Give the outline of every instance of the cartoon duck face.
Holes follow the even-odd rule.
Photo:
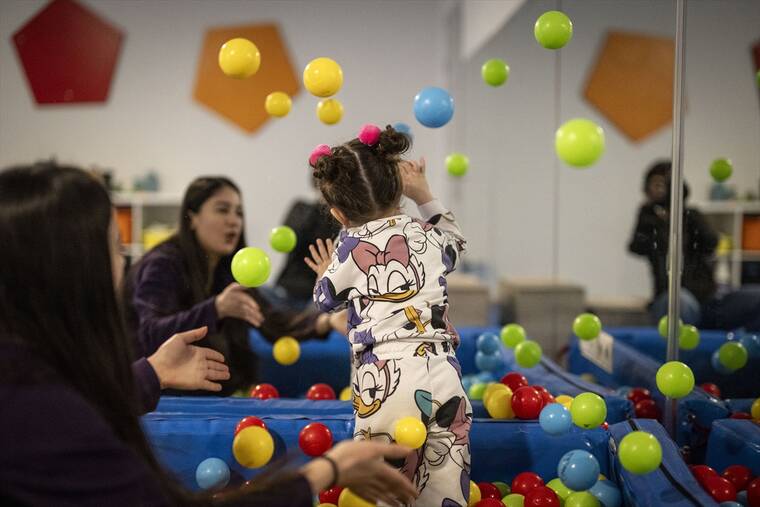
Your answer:
[[[358,384],[354,384],[353,407],[359,418],[366,418],[378,412],[387,398],[395,392],[400,379],[400,372],[394,360],[383,360],[360,367],[357,373]]]
[[[353,258],[357,265],[367,276],[367,298],[372,301],[397,302],[407,301],[416,295],[424,284],[424,267],[414,256],[410,255],[410,249],[403,235],[394,235],[389,240],[383,251],[370,242],[361,241],[352,252]]]

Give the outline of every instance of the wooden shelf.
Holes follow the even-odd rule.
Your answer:
[[[180,195],[155,192],[114,192],[112,195],[113,204],[119,207],[134,206],[175,206],[179,207],[181,204],[182,196]]]
[[[126,238],[130,238],[130,243],[124,245],[132,259],[137,259],[145,253],[145,247],[142,241],[144,230],[154,224],[164,224],[176,230],[182,196],[181,195],[156,192],[114,192],[111,199],[117,208],[127,211],[128,217],[129,236],[122,235]]]
[[[693,202],[690,207],[693,207],[705,214],[731,214],[735,213],[744,214],[760,214],[760,201],[740,201],[733,200],[729,201],[709,201]]]

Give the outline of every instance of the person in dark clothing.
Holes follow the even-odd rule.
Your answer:
[[[749,287],[723,294],[718,292],[714,276],[715,252],[718,242],[718,236],[697,209],[685,206],[690,190],[684,182],[683,250],[682,283],[680,303],[682,320],[687,323],[710,329],[734,329],[742,327],[752,331],[760,329],[760,289]],[[668,312],[668,247],[670,222],[671,176],[671,161],[659,161],[652,165],[645,175],[643,188],[647,201],[640,207],[634,231],[628,246],[630,252],[645,257],[649,262],[652,274],[653,295],[649,308],[655,323]]]
[[[232,181],[223,177],[200,177],[193,181],[186,192],[181,206],[179,231],[165,242],[155,247],[130,269],[124,289],[128,328],[134,336],[140,353],[149,354],[156,350],[167,336],[179,331],[207,326],[210,332],[201,344],[222,352],[230,368],[231,378],[223,383],[222,395],[229,395],[259,381],[257,370],[257,359],[250,347],[248,336],[249,326],[257,327],[266,339],[273,342],[284,336],[291,336],[297,339],[324,338],[333,327],[339,327],[344,316],[329,316],[318,312],[313,308],[299,312],[274,306],[258,289],[247,289],[235,282],[231,273],[231,264],[234,254],[245,245],[240,191]]]
[[[178,345],[177,351],[194,351],[186,345],[203,336],[203,328],[181,335],[183,343],[171,338],[152,356],[165,364],[142,360],[133,363],[132,343],[123,328],[117,290],[123,265],[112,205],[104,186],[80,169],[47,164],[9,169],[0,173],[0,262],[3,277],[0,286],[0,440],[0,502],[4,505],[61,506],[213,506],[311,507],[313,495],[333,483],[347,487],[371,501],[383,500],[394,505],[414,499],[415,490],[404,476],[382,460],[403,458],[409,451],[396,446],[365,442],[344,442],[297,470],[272,471],[251,484],[214,493],[191,493],[178,486],[159,465],[139,423],[138,415],[157,402],[161,382],[168,380],[173,387],[192,387],[196,381],[174,385],[166,375],[167,349]],[[213,381],[219,379],[206,373],[197,378]],[[174,356],[174,366],[188,362]]]

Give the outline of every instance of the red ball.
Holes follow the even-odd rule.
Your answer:
[[[321,423],[310,423],[302,429],[299,435],[299,446],[306,455],[314,457],[320,456],[332,447],[333,441],[332,433],[328,427]]]
[[[319,495],[319,499],[320,503],[330,503],[336,505],[338,505],[340,494],[344,488],[337,486],[329,489],[321,492]]]
[[[260,418],[253,416],[247,416],[240,420],[236,427],[234,433],[235,437],[243,429],[250,426],[258,426],[264,429],[267,429],[265,423]]]
[[[523,375],[519,373],[515,372],[509,372],[501,378],[500,382],[510,388],[513,393],[521,387],[529,385],[527,378]]]
[[[760,478],[756,478],[749,483],[746,490],[747,494],[748,503],[749,507],[760,507]]]
[[[719,503],[726,501],[734,501],[736,498],[736,488],[730,481],[722,477],[717,476],[711,477],[706,478],[703,487],[714,500]]]
[[[531,472],[524,472],[517,475],[513,480],[511,486],[511,493],[525,496],[530,492],[537,488],[544,486],[544,482],[538,474]]]
[[[750,414],[746,412],[733,412],[730,416],[731,419],[750,419],[751,421],[752,417],[751,414]]]
[[[635,404],[644,399],[651,399],[651,393],[648,389],[644,388],[633,388],[627,393],[627,398]]]
[[[538,487],[527,494],[524,499],[524,507],[560,507],[561,503],[558,497],[554,491],[547,487]]]
[[[635,404],[634,409],[636,418],[660,419],[661,413],[654,400],[650,399],[643,399]]]
[[[719,388],[716,384],[712,383],[703,383],[699,387],[709,394],[717,398],[721,398],[721,392]]]
[[[493,498],[487,498],[481,500],[475,504],[475,507],[505,507],[503,502],[501,500]]]
[[[700,484],[704,487],[705,480],[711,477],[719,477],[716,471],[710,467],[706,465],[691,465],[690,469],[692,473]]]
[[[532,387],[538,391],[542,395],[543,406],[556,402],[554,398],[548,390],[542,386],[537,386],[535,385],[530,387]]]
[[[529,386],[525,386],[517,389],[513,394],[511,402],[514,413],[520,419],[537,419],[543,406],[543,399],[541,395],[535,388]]]
[[[476,484],[480,490],[482,499],[491,498],[500,500],[502,496],[499,489],[491,483],[485,482],[481,482]]]
[[[250,393],[250,397],[264,400],[266,399],[279,398],[280,396],[278,390],[274,386],[270,384],[265,383],[263,384],[259,384],[253,387]]]
[[[752,471],[749,467],[742,465],[731,465],[724,470],[721,476],[730,481],[735,487],[737,491],[745,490],[747,486],[753,477]]]
[[[306,394],[306,397],[311,400],[335,400],[336,396],[335,392],[332,387],[326,384],[322,383],[318,383],[310,387]]]
[[[601,428],[606,431],[609,429],[609,423],[606,421],[600,425],[600,429]]]

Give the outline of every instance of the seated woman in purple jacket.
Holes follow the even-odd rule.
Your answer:
[[[300,340],[326,336],[332,327],[345,328],[345,316],[329,316],[312,309],[301,313],[275,308],[256,289],[247,289],[234,282],[231,272],[231,260],[235,253],[245,245],[241,196],[238,187],[229,179],[222,177],[201,177],[192,182],[186,192],[181,206],[179,231],[170,239],[151,250],[130,270],[125,287],[128,329],[136,336],[141,354],[152,354],[171,333],[207,326],[210,332],[202,344],[223,353],[230,368],[231,379],[223,383],[223,394],[227,395],[257,382],[256,358],[248,344],[248,326],[255,326],[272,342],[283,336],[292,336]]]
[[[298,470],[274,473],[249,485],[215,494],[192,494],[179,487],[162,471],[140,427],[138,414],[157,401],[161,381],[171,387],[200,388],[227,375],[214,352],[197,360],[202,349],[188,344],[204,336],[204,328],[182,334],[166,342],[152,357],[132,365],[132,343],[124,332],[116,292],[123,266],[111,200],[102,185],[81,170],[49,164],[0,171],[0,408],[0,504],[46,506],[221,506],[312,507],[312,494],[334,483],[348,487],[371,501],[406,502],[414,496],[412,484],[382,459],[397,459],[409,452],[399,447],[356,442],[343,443]]]

